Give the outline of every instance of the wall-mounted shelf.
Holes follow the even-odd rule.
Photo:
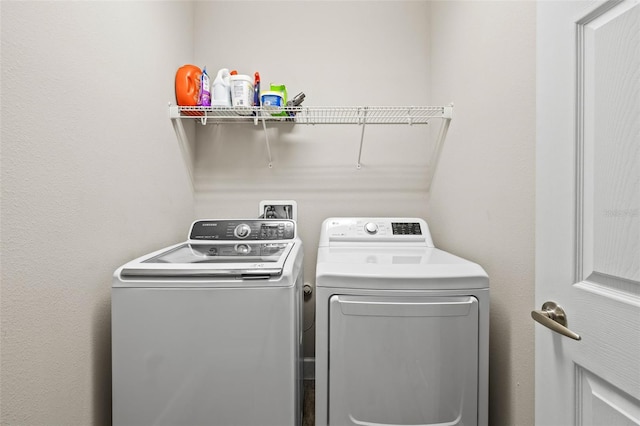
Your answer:
[[[242,108],[226,107],[192,107],[171,105],[170,110],[171,118],[195,119],[200,121],[204,124],[243,123],[252,122],[257,125],[260,120],[279,122],[293,122],[297,124],[403,124],[410,125],[427,124],[432,118],[440,118],[451,119],[453,106],[440,107],[426,106],[345,106],[311,107],[302,106],[285,108],[289,116],[273,116],[270,111],[261,107],[246,107]]]
[[[267,123],[284,123],[318,125],[335,124],[362,125],[359,151],[356,167],[361,168],[361,157],[364,138],[364,131],[367,124],[376,125],[428,125],[432,119],[441,119],[441,125],[439,133],[430,162],[430,171],[429,182],[433,176],[453,113],[453,105],[445,106],[311,106],[286,107],[287,116],[273,116],[272,111],[262,107],[245,107],[241,108],[227,107],[199,107],[179,106],[170,104],[168,112],[183,146],[189,146],[185,142],[186,135],[182,126],[182,120],[198,120],[202,125],[215,124],[230,124],[234,123],[259,125],[263,126],[270,168],[272,164],[270,145],[266,128]]]

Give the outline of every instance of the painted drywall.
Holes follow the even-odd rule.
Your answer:
[[[430,194],[427,190],[426,159],[433,141],[428,130],[412,127],[366,127],[361,170],[355,168],[361,128],[357,126],[272,126],[268,129],[274,166],[269,168],[262,127],[213,126],[198,129],[195,171],[197,217],[243,217],[256,215],[260,199],[297,199],[299,206],[299,231],[305,245],[305,281],[314,284],[316,249],[321,221],[329,216],[419,216],[428,219],[437,245],[482,264],[491,275],[492,295],[490,419],[492,425],[533,425],[533,325],[528,315],[533,303],[535,88],[535,3],[531,2],[400,2],[217,2],[197,5],[195,58],[214,73],[223,66],[250,75],[260,70],[263,82],[284,82],[292,95],[303,90],[308,105],[441,105],[455,102],[454,118]],[[259,35],[234,31],[238,17],[258,17],[259,22],[278,22],[288,29],[286,41],[264,31]],[[305,355],[314,355],[313,298],[305,304]],[[235,17],[220,21],[220,16]]]
[[[529,313],[534,307],[535,132],[535,2],[452,1],[431,3],[431,85],[433,103],[455,100],[455,114],[429,198],[428,216],[435,242],[441,248],[458,253],[483,265],[491,278],[490,377],[490,425],[534,425],[534,328]]]
[[[237,69],[239,73],[250,74],[259,70],[263,88],[270,83],[286,83],[289,94],[306,93],[304,105],[320,106],[345,105],[425,105],[429,96],[429,4],[425,2],[204,2],[197,5],[195,58],[210,70],[213,78],[219,68]],[[270,169],[262,126],[210,126],[198,129],[195,170],[196,214],[200,217],[257,217],[260,199],[292,199],[297,201],[299,232],[305,247],[305,281],[313,284],[319,231],[322,220],[330,216],[399,215],[424,217],[427,203],[427,164],[432,144],[427,126],[369,126],[365,127],[360,170],[356,167],[362,131],[359,125],[294,126],[286,124],[270,125],[267,131],[274,166]],[[277,34],[242,32],[234,31],[238,24],[234,17],[255,16],[261,22],[277,22],[288,30]],[[314,356],[314,298],[305,303],[305,356]]]
[[[1,350],[0,424],[108,424],[110,383],[109,358],[109,277],[117,265],[158,247],[184,238],[185,225],[194,217],[256,216],[259,200],[281,198],[298,200],[300,233],[305,243],[305,277],[313,284],[319,224],[326,216],[395,215],[427,217],[437,245],[481,263],[492,277],[491,425],[533,425],[533,333],[528,314],[533,302],[533,214],[535,5],[523,2],[103,2],[2,2],[2,15],[2,215]],[[167,113],[176,67],[191,62],[207,66],[213,78],[218,68],[227,67],[249,74],[259,70],[264,82],[284,82],[292,95],[304,90],[307,105],[393,105],[456,104],[452,126],[430,194],[427,190],[426,158],[430,147],[429,130],[420,127],[366,128],[361,170],[355,167],[361,134],[360,126],[270,126],[269,131],[274,167],[269,169],[263,133],[259,127],[211,126],[198,130],[195,153],[195,201]],[[306,304],[305,351],[313,355],[313,299]],[[277,22],[284,30],[271,33],[263,22]]]
[[[0,423],[4,425],[110,425],[111,396],[110,343],[110,289],[112,272],[122,263],[150,251],[185,238],[187,225],[193,218],[193,192],[167,112],[167,103],[173,100],[173,80],[177,67],[193,59],[193,4],[183,2],[13,2],[0,2],[2,55],[1,73],[1,185],[1,308]]]

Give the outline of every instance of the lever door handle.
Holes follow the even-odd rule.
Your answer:
[[[531,312],[532,318],[537,322],[552,330],[565,336],[579,341],[582,338],[576,333],[567,328],[567,321],[565,312],[562,307],[551,301],[549,301],[544,303],[541,310],[535,310]]]

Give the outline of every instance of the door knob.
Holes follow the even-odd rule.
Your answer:
[[[576,333],[567,328],[567,321],[565,311],[553,301],[548,301],[543,304],[541,310],[535,310],[531,312],[531,316],[535,321],[556,332],[575,340],[581,340],[581,337]]]

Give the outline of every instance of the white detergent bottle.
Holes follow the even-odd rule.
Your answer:
[[[230,74],[228,69],[224,68],[219,70],[215,79],[213,83],[213,96],[211,102],[211,106],[231,106],[231,97]]]

